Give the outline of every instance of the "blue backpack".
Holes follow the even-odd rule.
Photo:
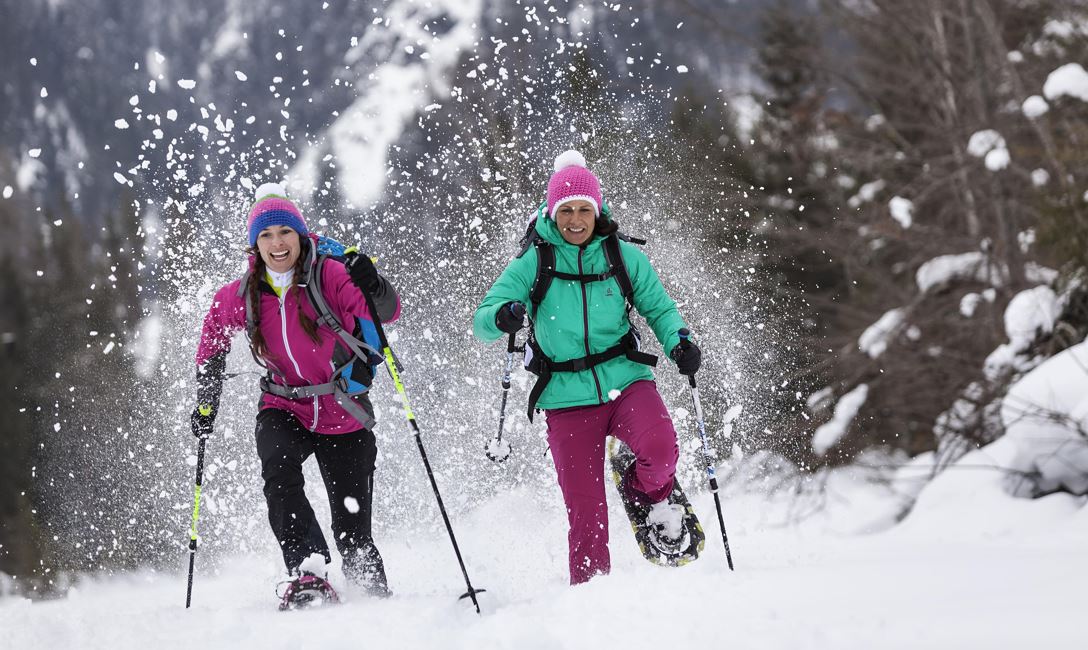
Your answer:
[[[361,318],[356,318],[355,330],[352,335],[365,342],[373,351],[368,359],[371,378],[375,377],[379,366],[384,362],[380,352],[382,345],[377,327],[374,321]],[[336,240],[326,236],[318,236],[317,245],[317,264],[320,266],[322,260],[327,258],[343,263],[347,260],[349,254],[358,254]],[[349,378],[349,386],[356,390],[369,388],[369,382],[365,388],[354,388],[362,385]],[[319,317],[323,315],[316,304],[314,304],[315,310],[318,310]]]

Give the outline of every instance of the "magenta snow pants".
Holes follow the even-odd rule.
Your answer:
[[[637,457],[630,486],[648,497],[652,504],[666,499],[672,488],[678,455],[676,434],[671,419],[653,381],[641,380],[630,385],[614,400],[601,405],[545,410],[548,429],[548,439],[568,515],[568,531],[570,584],[580,584],[599,574],[607,574],[610,570],[604,464],[606,435],[611,435],[626,443]]]

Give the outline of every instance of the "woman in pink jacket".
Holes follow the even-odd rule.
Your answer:
[[[336,322],[350,333],[373,319],[365,292],[382,323],[397,319],[401,307],[391,284],[378,274],[368,255],[355,255],[344,263],[328,260],[318,263],[317,239],[309,233],[303,216],[278,185],[262,185],[248,215],[249,273],[219,289],[205,318],[196,357],[198,386],[197,406],[192,415],[192,430],[195,436],[209,436],[218,410],[226,359],[234,333],[246,330],[254,358],[269,371],[263,380],[255,433],[271,527],[280,545],[288,572],[294,577],[283,597],[285,606],[309,589],[332,592],[324,580],[324,564],[331,562],[331,554],[304,492],[303,461],[314,454],[329,496],[335,542],[342,557],[344,575],[374,595],[388,595],[384,565],[371,535],[371,504],[376,451],[373,410],[364,388],[370,384],[371,366],[352,353],[350,342],[330,322],[320,321],[311,290],[316,287]]]

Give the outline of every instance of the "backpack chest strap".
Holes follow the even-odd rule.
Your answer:
[[[609,269],[608,271],[596,274],[576,274],[561,272],[553,270],[542,270],[543,273],[552,277],[565,280],[577,281],[586,284],[594,282],[603,281],[613,277],[617,275],[615,269]]]

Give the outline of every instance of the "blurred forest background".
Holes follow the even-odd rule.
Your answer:
[[[994,411],[1011,380],[1088,334],[1088,91],[1078,94],[1088,56],[1088,7],[1078,0],[801,0],[576,2],[552,1],[429,3],[332,0],[325,3],[223,2],[2,2],[0,144],[0,378],[0,571],[45,591],[65,572],[174,564],[180,552],[190,469],[185,465],[196,328],[213,289],[237,275],[247,195],[261,180],[288,177],[312,227],[366,242],[404,293],[406,319],[398,342],[432,427],[445,420],[438,448],[461,460],[437,461],[450,478],[463,463],[484,463],[477,449],[491,432],[493,400],[500,357],[466,335],[474,305],[508,259],[530,211],[540,202],[555,154],[576,146],[599,174],[625,232],[652,240],[647,249],[707,350],[707,415],[720,461],[749,478],[782,471],[799,481],[816,481],[822,468],[852,462],[894,462],[936,451],[935,470],[1004,433]],[[1052,323],[1010,342],[1005,308],[1021,292],[1039,287],[1058,297]],[[237,418],[239,458],[248,457],[249,412]],[[846,421],[832,440],[814,439],[822,424]],[[529,451],[522,478],[549,469]],[[400,426],[390,408],[387,429]]]

